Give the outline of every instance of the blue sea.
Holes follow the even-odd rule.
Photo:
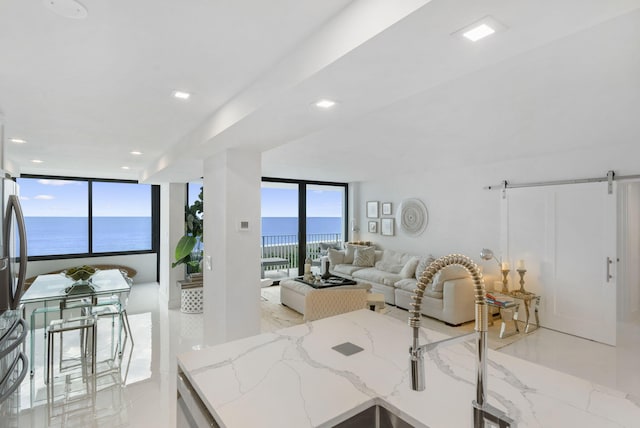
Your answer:
[[[262,236],[298,235],[298,217],[262,217]],[[332,234],[342,234],[343,228],[342,218],[338,217],[309,217],[307,220],[307,235]]]
[[[88,219],[81,217],[25,217],[27,236],[28,256],[88,253]],[[144,250],[150,250],[152,243],[151,217],[93,217],[93,252],[110,252]]]
[[[28,256],[88,253],[88,219],[81,217],[25,217],[27,232]],[[144,250],[151,250],[152,240],[151,217],[94,217],[93,224],[93,253]],[[287,242],[296,242],[298,231],[298,219],[294,217],[262,217],[262,237],[282,237],[278,242],[283,243],[282,238]],[[342,218],[336,217],[309,217],[307,221],[307,234],[310,240],[329,240],[331,236],[342,234],[343,228]]]

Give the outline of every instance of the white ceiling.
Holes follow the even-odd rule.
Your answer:
[[[200,177],[202,159],[228,147],[247,147],[263,151],[263,175],[341,181],[366,180],[379,170],[392,171],[395,164],[404,171],[423,168],[425,156],[434,164],[493,162],[603,144],[624,146],[638,141],[640,134],[640,0],[509,0],[301,1],[289,0],[251,1],[81,0],[90,13],[86,20],[74,20],[55,15],[38,0],[1,0],[0,7],[0,109],[5,115],[5,138],[24,138],[28,144],[6,143],[7,157],[25,173],[142,179],[149,182],[184,181]],[[507,29],[474,44],[450,34],[488,14],[505,24]],[[338,108],[325,112],[315,111],[309,104],[323,96],[339,100]],[[170,97],[174,88],[193,92],[191,100],[181,102]],[[145,153],[137,158],[128,153],[134,149]]]

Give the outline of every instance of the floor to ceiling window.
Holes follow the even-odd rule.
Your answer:
[[[27,249],[30,260],[100,255],[142,253],[156,252],[158,243],[159,195],[158,186],[154,186],[127,181],[80,178],[68,178],[37,176],[22,176],[16,180],[19,186],[20,201],[24,212],[27,236]]]
[[[262,218],[261,245],[263,258],[282,258],[288,261],[291,268],[298,269],[298,274],[302,273],[304,259],[310,257],[317,264],[321,253],[328,246],[340,246],[346,236],[347,201],[347,184],[270,178],[263,178],[262,187]]]
[[[327,252],[328,247],[340,247],[345,235],[345,218],[346,203],[345,192],[346,188],[342,186],[329,185],[307,184],[306,189],[306,255],[314,261]]]

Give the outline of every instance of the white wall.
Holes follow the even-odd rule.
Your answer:
[[[620,291],[618,295],[618,319],[627,321],[640,318],[640,182],[631,182],[621,185],[620,190],[621,201],[619,208],[621,212],[621,224],[619,248],[620,256],[624,263],[617,273],[623,282],[619,286]]]
[[[127,266],[136,270],[138,274],[133,278],[134,283],[153,282],[157,282],[156,264],[157,266],[157,255],[154,253],[127,255],[99,257],[81,258],[51,260],[35,261],[28,262],[26,276],[31,277],[66,268],[87,264],[87,265],[104,264],[115,264]]]
[[[398,165],[390,166],[389,172],[381,171],[378,180],[358,183],[357,204],[360,208],[358,220],[360,226],[359,239],[374,241],[379,247],[409,251],[416,254],[431,254],[439,256],[454,252],[468,255],[477,262],[481,262],[478,254],[483,247],[492,248],[496,254],[500,254],[500,191],[482,189],[488,185],[497,185],[504,179],[514,184],[527,182],[598,177],[606,176],[606,172],[611,169],[618,175],[639,174],[640,170],[637,160],[640,156],[640,145],[614,146],[602,144],[601,146],[581,150],[479,166],[469,165],[448,166],[444,168],[429,164],[429,156],[424,156],[424,170],[397,174],[403,167]],[[367,233],[367,220],[364,208],[366,201],[392,202],[394,218],[401,200],[413,197],[421,199],[427,207],[429,215],[429,223],[424,233],[418,237],[407,236],[396,226],[396,235],[391,237]],[[485,273],[497,279],[498,271],[496,263],[483,262]]]

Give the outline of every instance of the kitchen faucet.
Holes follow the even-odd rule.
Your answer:
[[[485,297],[485,287],[483,278],[477,265],[467,256],[456,254],[452,254],[440,258],[431,263],[423,273],[420,278],[412,299],[413,309],[409,311],[410,315],[408,323],[413,329],[413,343],[409,351],[410,357],[412,389],[416,391],[421,391],[425,390],[424,353],[442,346],[446,346],[470,339],[475,333],[476,337],[476,396],[473,402],[473,428],[483,428],[493,426],[502,428],[515,427],[514,421],[506,416],[502,411],[490,405],[486,401],[487,364],[486,359],[487,350],[488,312]],[[475,332],[423,345],[419,345],[419,331],[421,323],[421,305],[425,289],[439,271],[451,265],[459,265],[466,269],[470,274],[474,284],[475,302]]]

